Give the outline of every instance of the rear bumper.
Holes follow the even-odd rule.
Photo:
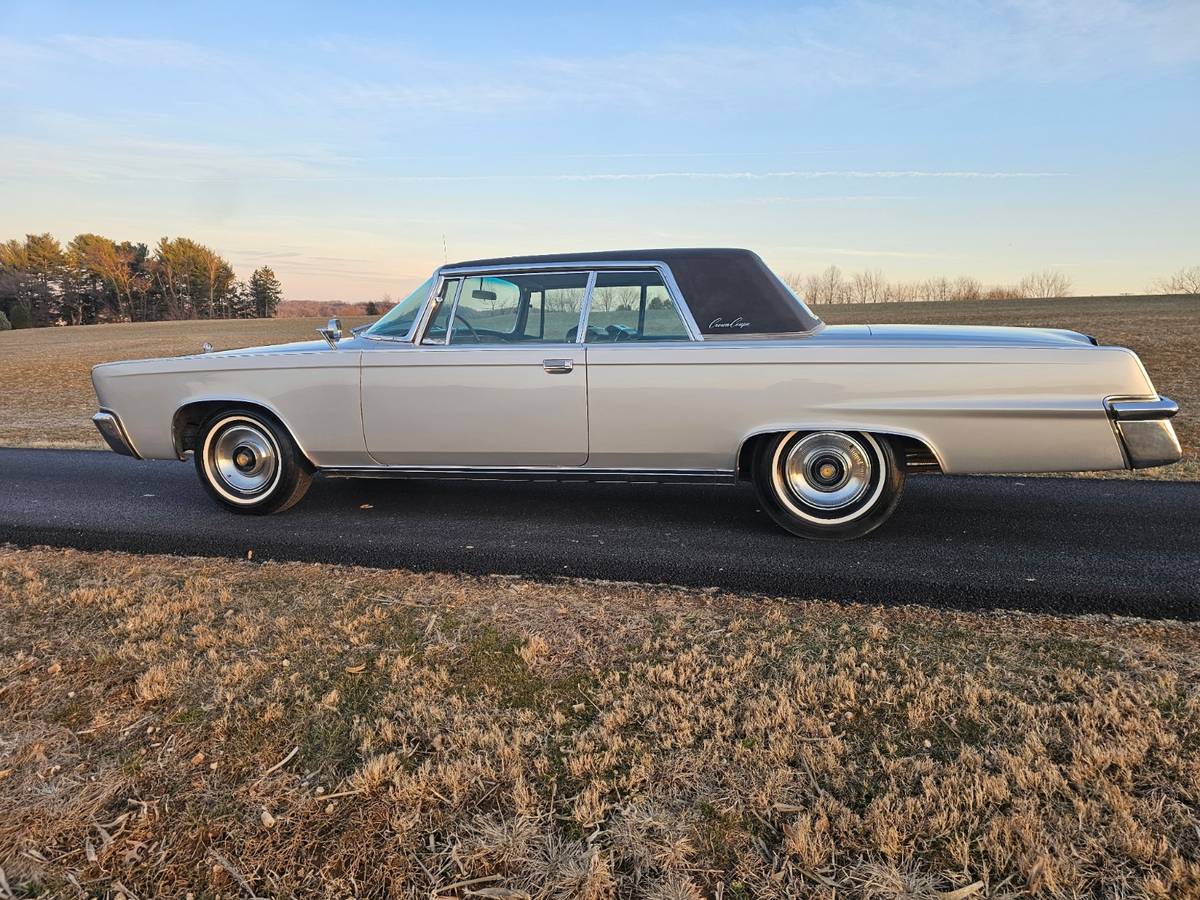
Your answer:
[[[105,410],[101,410],[91,418],[93,422],[111,449],[118,454],[129,456],[138,459],[142,458],[135,448],[119,418],[115,413]]]
[[[1110,399],[1106,404],[1125,457],[1128,468],[1134,469],[1165,465],[1177,462],[1182,456],[1181,446],[1170,420],[1178,411],[1179,407],[1175,402],[1164,396],[1153,400],[1139,399]]]

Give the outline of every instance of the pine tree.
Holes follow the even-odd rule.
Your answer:
[[[254,314],[261,318],[274,317],[278,305],[282,298],[282,286],[270,267],[265,266],[253,271],[250,281],[250,288],[254,301]]]
[[[12,329],[23,329],[33,327],[33,322],[29,309],[23,304],[19,302],[12,307],[10,321]]]
[[[256,317],[256,308],[253,294],[249,285],[245,282],[237,280],[228,289],[229,314],[231,318],[244,319]]]

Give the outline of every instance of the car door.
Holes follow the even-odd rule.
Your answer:
[[[677,301],[660,271],[653,269],[599,271],[591,295],[586,331],[589,385],[589,467],[646,471],[697,471],[728,470],[741,435],[728,432],[736,427],[737,367],[718,364],[720,354],[696,339],[698,332],[687,308]]]
[[[383,465],[427,467],[572,467],[586,464],[588,453],[586,364],[583,349],[574,341],[589,273],[533,273],[444,277],[435,298],[436,306],[423,333],[411,343],[377,342],[363,352],[361,397],[364,434],[370,456]]]

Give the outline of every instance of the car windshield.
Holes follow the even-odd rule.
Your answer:
[[[420,285],[366,330],[365,334],[380,337],[405,337],[411,330],[414,322],[421,309],[433,283],[432,277]]]

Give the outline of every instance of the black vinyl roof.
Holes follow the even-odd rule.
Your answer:
[[[661,262],[668,265],[702,333],[722,336],[806,332],[820,325],[820,320],[805,307],[755,253],[744,249],[720,248],[675,248],[671,249],[646,249],[524,256],[471,260],[452,264],[447,268],[502,267],[554,263],[626,261],[635,262]]]

